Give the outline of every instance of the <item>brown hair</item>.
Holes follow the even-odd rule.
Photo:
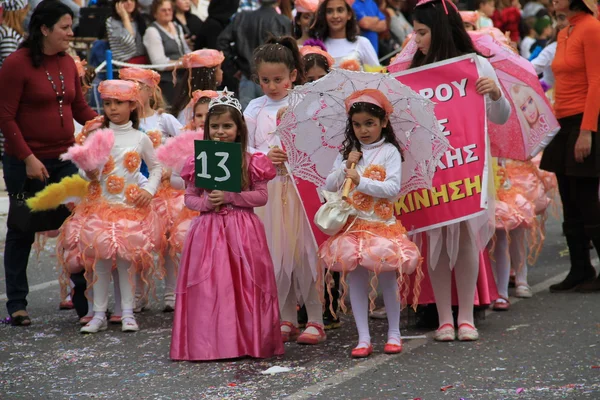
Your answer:
[[[256,76],[259,65],[264,62],[273,63],[284,63],[290,72],[297,70],[297,76],[294,85],[302,85],[305,81],[305,75],[302,58],[299,51],[296,40],[290,36],[285,36],[281,37],[270,37],[265,44],[257,48],[253,54],[253,65]]]
[[[173,0],[153,0],[151,6],[151,15],[154,19],[154,16],[157,12],[160,7],[166,2],[170,2],[172,5],[173,7]]]
[[[250,181],[248,173],[248,155],[247,151],[248,135],[248,130],[243,115],[238,111],[232,107],[225,105],[217,105],[211,108],[210,108],[206,117],[204,129],[204,140],[212,140],[210,136],[210,118],[227,114],[231,117],[237,128],[237,136],[235,142],[240,143],[242,152],[242,169],[241,173],[242,185],[243,190],[249,189],[250,185]],[[196,104],[200,104],[199,100]]]
[[[140,120],[139,117],[138,108],[136,107],[130,114],[129,120],[132,122],[132,126],[135,130],[139,129],[139,124]],[[104,128],[108,128],[109,126],[110,121],[108,116],[107,116],[105,112],[103,112],[104,119],[103,120],[102,127]]]
[[[3,13],[3,24],[11,28],[24,37],[26,33],[23,22],[25,18],[29,11],[30,7],[26,6],[25,8],[19,10],[11,11],[6,11],[6,9]]]

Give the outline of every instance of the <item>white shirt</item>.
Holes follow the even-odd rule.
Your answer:
[[[498,100],[494,101],[487,95],[485,95],[485,101],[488,120],[496,124],[501,125],[507,122],[510,116],[511,110],[510,103],[503,93],[502,95]],[[490,63],[485,57],[477,56],[480,64],[482,77],[487,77],[493,79],[498,87],[502,93],[502,88],[499,82],[494,69]]]
[[[166,138],[171,137],[177,136],[181,132],[182,126],[179,122],[173,115],[166,113],[161,113],[155,112],[152,116],[144,118],[140,118],[140,130],[147,132],[154,130],[160,131],[163,137],[163,143]]]
[[[327,38],[324,42],[328,52],[335,60],[337,66],[343,60],[349,58],[355,58],[363,65],[379,66],[380,65],[378,57],[370,41],[366,38],[358,35],[356,42],[351,42],[344,38],[339,39]]]
[[[530,37],[527,37],[523,38],[519,47],[520,52],[521,56],[528,60],[531,55],[530,49],[532,45],[536,42],[536,39]]]
[[[378,198],[388,199],[393,201],[398,197],[401,188],[402,164],[400,152],[391,144],[383,141],[386,139],[382,139],[375,143],[366,145],[361,144],[362,157],[356,165],[356,169],[361,176],[359,184],[356,188],[357,191]],[[339,154],[336,159],[332,170],[326,179],[325,188],[327,191],[336,192],[341,188],[345,180],[345,174],[346,162],[343,158],[343,154]],[[386,172],[386,177],[384,181],[373,180],[362,176],[364,170],[370,165],[380,165],[384,167]]]
[[[210,2],[210,0],[197,0],[198,5],[194,4],[194,1],[190,1],[191,10],[191,13],[195,15],[203,21],[207,20],[208,14],[208,9]],[[219,0],[214,0],[217,1]]]
[[[288,107],[288,98],[287,96],[281,100],[274,101],[265,95],[250,102],[244,111],[244,116],[248,129],[248,146],[267,155],[272,146],[282,147],[278,136],[274,134],[277,125],[276,120],[277,112],[283,107]]]
[[[535,69],[537,74],[543,74],[543,79],[550,87],[554,87],[555,80],[553,72],[551,66],[555,56],[557,46],[557,42],[553,42],[545,47],[536,58],[531,61]]]

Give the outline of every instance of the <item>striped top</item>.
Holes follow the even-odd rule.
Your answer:
[[[132,26],[136,34],[134,38],[124,26],[122,22],[109,17],[106,21],[106,29],[110,48],[113,54],[113,59],[119,61],[125,62],[134,57],[145,55],[146,51],[142,40],[142,36],[135,21],[131,21]]]
[[[6,11],[15,11],[20,10],[25,8],[28,4],[27,0],[0,0],[0,6]]]
[[[17,32],[11,28],[0,24],[0,69],[4,60],[11,54],[16,51],[19,45],[23,41],[23,37]]]

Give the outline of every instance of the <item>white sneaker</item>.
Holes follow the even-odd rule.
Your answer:
[[[135,332],[139,331],[139,327],[134,317],[124,317],[121,319],[122,323],[122,332]]]
[[[526,285],[521,285],[517,287],[515,292],[515,296],[519,298],[531,298],[533,295],[532,291],[530,287]]]
[[[106,318],[101,319],[95,317],[83,327],[80,329],[80,333],[96,333],[100,331],[104,331],[107,330],[107,322]]]

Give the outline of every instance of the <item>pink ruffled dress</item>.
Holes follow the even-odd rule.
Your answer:
[[[130,123],[121,126],[109,124],[115,135],[115,143],[108,161],[101,170],[100,179],[89,184],[87,197],[76,206],[72,214],[64,223],[57,241],[57,253],[60,262],[67,274],[79,272],[85,267],[87,280],[92,280],[92,273],[98,260],[114,260],[118,258],[129,261],[132,266],[131,273],[141,273],[143,280],[149,282],[155,271],[154,257],[162,253],[166,247],[163,221],[151,207],[138,208],[133,205],[136,197],[142,188],[155,195],[159,182],[162,170],[154,154],[152,143],[145,134],[132,128]],[[140,169],[142,159],[149,166],[150,176],[147,180],[142,177]],[[84,172],[80,171],[82,177],[87,178]]]
[[[218,213],[209,201],[205,190],[193,187],[194,167],[194,158],[189,159],[182,172],[182,176],[189,186],[186,190],[185,201],[186,207],[202,212],[191,224],[182,253],[176,293],[177,297],[170,355],[172,360],[202,361],[245,357],[266,358],[283,354],[284,350],[280,329],[278,298],[272,261],[269,252],[263,224],[253,212],[253,208],[265,205],[267,201],[267,182],[276,176],[275,168],[267,157],[259,153],[249,156],[249,170],[250,188],[240,193],[226,193],[224,205]]]
[[[381,272],[396,271],[400,288],[407,289],[408,279],[403,279],[417,270],[418,277],[422,277],[420,252],[417,246],[407,238],[405,229],[395,216],[393,210],[393,201],[400,191],[401,169],[401,161],[400,154],[396,148],[383,140],[376,143],[362,146],[363,155],[356,167],[361,177],[359,185],[351,190],[348,200],[353,207],[355,215],[350,216],[345,226],[321,245],[319,250],[320,268],[325,268],[330,271],[341,272],[343,282],[346,274],[358,268],[365,268],[377,274]],[[341,155],[335,161],[333,171],[327,178],[326,188],[331,191],[342,188],[345,178],[344,171],[346,164]],[[371,286],[374,290],[374,280]],[[333,281],[327,277],[328,282]]]

